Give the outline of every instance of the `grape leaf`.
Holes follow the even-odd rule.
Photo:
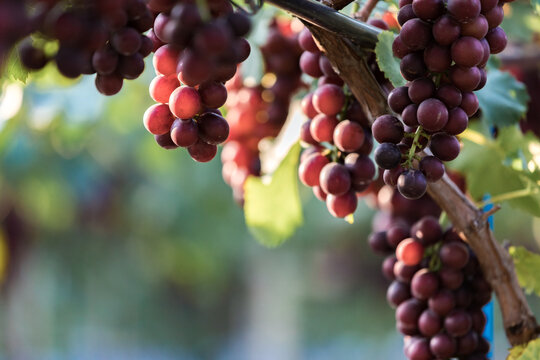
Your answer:
[[[531,136],[520,135],[518,127],[506,127],[500,129],[498,138],[494,140],[486,138],[481,134],[469,128],[461,137],[464,145],[460,156],[448,165],[463,173],[466,178],[468,190],[475,199],[480,200],[485,193],[490,193],[495,199],[498,195],[512,193],[516,195],[507,201],[512,206],[527,212],[535,216],[540,216],[540,143]]]
[[[378,36],[378,41],[375,50],[376,57],[379,67],[383,72],[388,80],[392,83],[394,87],[404,86],[406,84],[406,80],[402,76],[400,70],[399,59],[393,56],[392,45],[394,38],[394,33],[390,31],[382,31]]]
[[[4,73],[7,78],[16,81],[20,81],[25,84],[28,78],[29,72],[21,64],[19,56],[17,51],[13,50],[10,54],[5,65]]]
[[[540,14],[540,0],[531,0],[531,4],[535,10],[537,14]]]
[[[533,43],[533,37],[540,29],[540,19],[537,14],[540,14],[540,0],[531,0],[531,2],[516,2],[507,5],[509,11],[505,11],[504,21],[501,26],[509,38],[519,43]]]
[[[479,101],[483,119],[490,125],[497,126],[507,126],[515,124],[523,117],[527,110],[527,104],[530,99],[524,84],[516,80],[511,74],[495,69],[491,69],[488,74],[487,82],[485,87],[476,93]]]
[[[540,338],[535,340],[531,341],[525,345],[520,345],[516,346],[510,350],[507,360],[535,360],[540,359]]]
[[[257,240],[264,245],[270,247],[278,246],[288,239],[303,222],[302,208],[298,189],[297,174],[298,160],[301,146],[297,143],[290,150],[274,173],[269,183],[264,182],[262,178],[249,177],[245,185],[245,202],[244,209],[246,222],[250,230]]]
[[[533,253],[522,247],[517,247],[513,246],[508,250],[513,259],[516,271],[520,285],[523,287],[528,294],[534,293],[540,297],[540,280],[538,276],[540,273],[540,255]]]

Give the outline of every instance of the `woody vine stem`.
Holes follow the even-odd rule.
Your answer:
[[[501,310],[505,332],[510,344],[514,346],[526,343],[538,337],[540,331],[534,316],[519,285],[511,257],[507,252],[496,240],[487,223],[485,214],[446,177],[437,182],[429,184],[428,191],[430,195],[446,213],[464,240],[468,242],[477,255],[484,274],[496,294]],[[270,4],[279,7],[303,20],[337,72],[345,81],[366,112],[374,118],[389,112],[385,93],[380,87],[366,64],[365,55],[373,50],[377,40],[378,30],[364,23],[350,18],[327,6],[308,0],[266,0]],[[326,1],[333,4],[338,1]]]

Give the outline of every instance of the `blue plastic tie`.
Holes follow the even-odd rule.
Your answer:
[[[483,307],[483,311],[487,319],[486,325],[483,333],[483,337],[489,342],[490,346],[490,351],[487,356],[489,359],[493,359],[494,345],[494,301],[492,300]],[[488,223],[491,230],[495,229],[494,228],[494,221],[492,214],[488,219]],[[487,204],[482,211],[487,212],[493,208],[493,204]],[[484,201],[488,201],[491,197],[490,195],[485,195],[483,199]]]

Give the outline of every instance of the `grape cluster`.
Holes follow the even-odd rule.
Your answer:
[[[154,135],[157,143],[167,149],[185,147],[193,159],[200,162],[207,162],[213,159],[217,152],[217,145],[223,143],[229,135],[229,125],[218,109],[225,104],[227,97],[227,90],[223,84],[235,75],[238,64],[242,62],[250,55],[250,45],[243,37],[250,31],[251,21],[246,15],[234,11],[228,0],[207,0],[203,1],[181,0],[150,0],[148,5],[152,11],[159,12],[154,21],[153,31],[150,35],[154,40],[156,49],[153,60],[156,76],[150,86],[150,95],[157,103],[149,108],[144,115],[144,123],[147,130]]]
[[[298,35],[289,20],[275,19],[271,22],[266,42],[261,48],[265,71],[260,84],[248,86],[239,71],[227,85],[229,95],[226,105],[228,110],[227,117],[230,128],[230,136],[221,153],[223,179],[233,190],[234,198],[239,204],[243,204],[244,184],[249,175],[260,176],[261,166],[259,155],[259,144],[262,139],[277,136],[287,119],[292,96],[302,85],[300,68],[298,63],[301,52],[297,39]]]
[[[333,216],[343,218],[353,213],[357,206],[357,195],[365,191],[376,175],[376,169],[373,161],[369,158],[373,145],[372,137],[369,128],[369,122],[361,107],[351,94],[346,94],[343,87],[344,82],[335,72],[327,57],[319,50],[307,28],[299,34],[299,44],[304,51],[300,59],[300,66],[303,72],[318,79],[317,88],[303,97],[301,105],[303,112],[309,118],[301,127],[301,141],[309,147],[302,154],[299,170],[299,177],[304,184],[313,188],[313,192],[321,201],[325,201],[329,211]]]
[[[396,309],[396,328],[405,336],[404,351],[409,360],[447,359],[454,358],[465,360],[487,359],[490,344],[481,336],[487,320],[481,308],[491,300],[491,288],[483,276],[477,260],[473,252],[451,228],[444,233],[436,217],[424,216],[411,226],[397,223],[387,228],[387,231],[374,232],[368,237],[369,244],[375,252],[387,255],[382,267],[383,274],[391,281],[387,291],[387,299],[390,305]]]
[[[439,180],[446,173],[443,162],[455,159],[460,151],[460,143],[456,137],[467,128],[469,117],[478,112],[479,104],[474,91],[483,88],[486,82],[486,67],[490,54],[500,53],[505,47],[507,40],[504,32],[500,27],[504,14],[502,6],[508,1],[488,0],[401,0],[398,20],[402,28],[393,43],[393,54],[400,59],[401,73],[409,83],[392,91],[388,98],[388,104],[394,112],[401,115],[401,121],[393,115],[383,115],[374,121],[372,129],[374,138],[380,143],[375,152],[375,161],[384,171],[385,184],[397,187],[402,195],[412,199],[421,197],[426,191],[427,183]],[[421,158],[416,154],[428,147],[432,155]]]
[[[122,89],[124,79],[134,79],[140,76],[144,69],[144,58],[150,54],[153,45],[151,40],[142,33],[152,28],[153,16],[143,0],[78,0],[69,2],[65,1],[32,1],[37,5],[31,26],[31,32],[37,32],[37,40],[28,38],[18,46],[21,64],[30,70],[40,70],[53,59],[61,75],[70,78],[76,78],[83,74],[97,74],[95,82],[97,90],[106,95],[114,95]],[[44,45],[51,40],[58,40],[58,50],[53,54],[48,54],[44,49]]]

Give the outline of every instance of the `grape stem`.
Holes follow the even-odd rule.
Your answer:
[[[416,131],[414,135],[413,142],[410,149],[409,150],[408,157],[405,164],[407,168],[411,168],[412,166],[412,162],[415,157],[416,150],[418,146],[420,146],[419,140],[421,135],[423,134],[423,127],[419,126]]]
[[[504,328],[510,344],[515,345],[524,344],[537,338],[540,330],[518,281],[512,259],[506,250],[496,241],[481,210],[445,175],[441,180],[428,184],[428,193],[448,215],[458,233],[471,247],[476,254],[484,274],[495,292],[501,309]],[[381,88],[367,64],[366,57],[369,51],[374,48],[376,41],[376,34],[370,26],[354,20],[323,5],[306,0],[266,0],[290,12],[306,21],[308,28],[335,68],[339,70],[338,74],[343,78],[365,112],[373,119],[381,115],[391,113],[386,100],[387,94]]]
[[[354,14],[354,18],[355,18],[364,22],[366,22],[376,6],[379,0],[367,0],[366,2],[359,11]]]
[[[528,196],[538,194],[540,189],[529,186],[527,188],[506,193],[500,194],[480,203],[478,206],[479,208],[483,208],[487,205],[515,199]]]

